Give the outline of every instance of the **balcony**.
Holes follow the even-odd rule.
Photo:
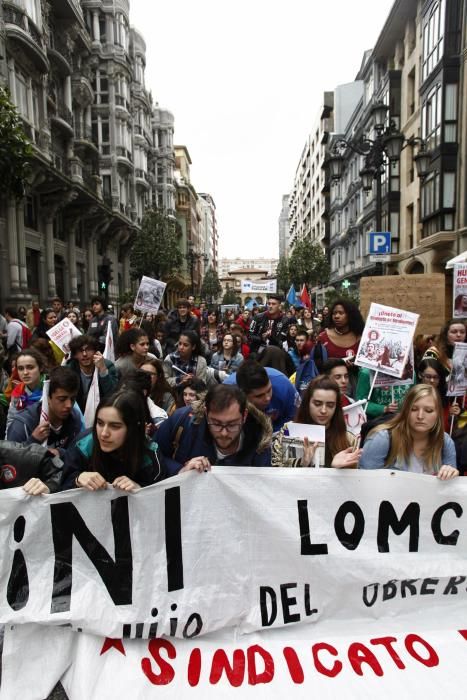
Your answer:
[[[68,161],[66,157],[63,153],[55,152],[57,151],[52,151],[52,163],[55,169],[61,173],[68,176],[70,175],[70,169]]]
[[[79,0],[50,0],[50,4],[52,5],[54,13],[57,17],[78,22],[80,25],[84,25],[83,15]]]
[[[84,107],[90,105],[94,102],[94,92],[90,80],[84,75],[75,72],[72,77],[72,87],[73,99],[78,103]]]
[[[92,130],[91,126],[85,125],[77,125],[75,128],[75,145],[81,146],[89,148],[98,153],[98,148],[93,139]]]
[[[72,68],[72,54],[65,42],[56,32],[52,26],[50,29],[50,45],[48,48],[48,53],[49,57],[55,64],[62,75],[67,76],[71,74]]]
[[[18,46],[26,55],[41,74],[48,73],[50,66],[48,61],[42,36],[35,24],[21,8],[15,5],[4,1],[3,6],[3,15],[6,33],[8,39],[15,42]]]
[[[137,185],[144,187],[145,189],[149,189],[150,185],[148,176],[147,172],[142,169],[136,169],[135,171],[136,185],[139,186]]]
[[[132,155],[130,151],[125,148],[127,147],[121,146],[117,146],[116,148],[117,162],[125,167],[130,170],[134,170],[133,169]]]
[[[64,131],[66,131],[70,135],[74,135],[73,120],[73,115],[70,109],[60,102],[55,105],[55,112],[50,115],[53,122]]]

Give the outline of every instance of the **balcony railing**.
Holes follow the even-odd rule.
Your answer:
[[[29,33],[34,42],[39,45],[42,50],[43,48],[43,43],[41,34],[36,27],[33,22],[21,8],[15,5],[4,3],[3,14],[5,23],[9,24],[13,24],[19,27]]]
[[[77,125],[75,128],[75,138],[81,140],[86,140],[92,142],[93,140],[92,130],[91,126],[85,125]]]

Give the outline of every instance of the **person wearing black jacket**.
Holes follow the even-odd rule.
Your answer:
[[[290,320],[281,310],[281,305],[282,297],[275,294],[268,295],[267,308],[266,312],[254,316],[251,322],[249,332],[249,339],[251,351],[255,352],[269,345],[276,346],[282,348],[283,344],[287,337],[288,328]]]
[[[142,487],[153,484],[168,477],[164,459],[155,443],[145,435],[146,419],[144,397],[134,391],[125,389],[103,399],[98,406],[92,430],[87,431],[78,437],[74,445],[65,454],[65,463],[62,490],[77,487],[82,487],[90,491],[94,491],[112,486],[127,492],[133,492]]]
[[[118,336],[118,325],[116,317],[113,314],[105,313],[105,301],[98,297],[94,297],[91,301],[92,310],[94,315],[90,322],[87,332],[87,335],[95,338],[99,341],[100,351],[104,350],[108,324],[110,322],[111,326],[111,330],[115,347]]]
[[[53,493],[59,490],[62,477],[63,463],[60,458],[51,453],[46,447],[36,444],[24,445],[11,441],[0,441],[0,489],[17,487],[22,486],[26,493],[34,495]]]
[[[181,334],[187,331],[195,331],[199,336],[200,332],[200,323],[198,318],[190,313],[191,306],[188,300],[184,299],[178,299],[176,306],[176,311],[172,312],[165,325],[166,343],[166,355],[174,352]]]

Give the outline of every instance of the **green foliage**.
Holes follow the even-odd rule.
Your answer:
[[[242,299],[238,296],[233,288],[227,288],[226,292],[224,294],[222,301],[223,304],[240,304]]]
[[[23,130],[21,118],[18,113],[15,106],[11,101],[7,90],[0,87],[0,193],[20,198],[24,195],[24,183],[28,173],[30,160],[33,154],[32,148]]]
[[[298,286],[306,283],[315,286],[319,284],[324,285],[328,283],[330,272],[330,267],[326,256],[321,246],[305,238],[296,242],[290,256],[288,265],[290,282]]]
[[[150,209],[144,214],[141,229],[134,242],[130,253],[131,277],[138,280],[144,275],[161,280],[166,280],[183,266],[183,256],[180,249],[180,240],[176,230],[176,222],[166,215],[165,211],[157,209]]]
[[[207,300],[211,303],[216,300],[222,292],[222,287],[220,283],[218,275],[215,269],[214,270],[211,265],[206,272],[204,278],[201,288],[201,297]]]
[[[278,292],[282,292],[285,296],[289,289],[291,284],[289,268],[289,263],[287,258],[283,256],[284,257],[280,257],[276,270],[277,284],[277,288]]]
[[[325,296],[325,304],[330,307],[338,299],[346,299],[354,303],[358,306],[359,304],[359,294],[358,289],[354,288],[345,289],[345,288],[331,288],[326,291]]]

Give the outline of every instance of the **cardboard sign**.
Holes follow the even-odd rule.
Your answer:
[[[155,314],[158,312],[166,287],[166,283],[146,276],[143,276],[137,293],[134,305],[137,310],[144,312],[149,312]]]

